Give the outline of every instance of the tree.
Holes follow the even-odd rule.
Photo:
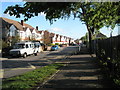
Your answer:
[[[12,46],[16,43],[20,41],[20,38],[17,34],[17,36],[11,37],[11,46]]]
[[[92,34],[94,33],[95,29],[98,30],[102,27],[105,26],[109,27],[110,25],[113,29],[118,20],[119,2],[103,2],[99,3],[91,2],[85,3],[87,2],[63,2],[65,3],[54,2],[50,3],[52,2],[27,2],[22,6],[17,5],[13,6],[9,6],[5,11],[5,13],[9,13],[11,15],[17,16],[15,17],[18,18],[22,15],[26,18],[24,19],[27,20],[31,18],[31,17],[38,16],[39,13],[44,12],[42,13],[46,14],[46,19],[50,21],[51,25],[52,24],[54,20],[55,21],[59,19],[70,19],[68,18],[72,15],[75,17],[73,18],[78,18],[82,21],[85,22],[86,26],[88,30],[89,36],[89,42],[90,52],[91,50],[91,46]]]

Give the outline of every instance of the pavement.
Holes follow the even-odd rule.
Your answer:
[[[44,88],[113,88],[114,86],[112,82],[106,78],[104,76],[100,68],[100,65],[98,65],[98,61],[96,60],[96,56],[94,54],[90,55],[89,56],[88,49],[84,47],[84,48],[82,47],[80,52],[75,55],[73,55],[70,57],[60,62],[66,65],[64,66],[55,74],[41,85],[38,86],[37,89]]]

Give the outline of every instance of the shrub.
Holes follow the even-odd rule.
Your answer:
[[[55,43],[55,45],[59,45],[59,43]]]
[[[48,46],[52,46],[56,44],[51,43],[49,44],[48,45]]]
[[[8,43],[2,40],[1,42],[2,44],[2,48],[7,48],[9,46]]]

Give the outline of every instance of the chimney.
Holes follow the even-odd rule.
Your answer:
[[[21,22],[22,27],[24,22],[22,19]]]
[[[38,26],[36,26],[36,30],[38,30]]]

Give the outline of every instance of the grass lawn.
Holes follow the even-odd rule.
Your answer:
[[[17,90],[27,88],[25,89],[30,88],[32,88],[38,84],[39,83],[41,83],[49,77],[54,73],[62,66],[64,65],[62,64],[57,63],[55,64],[51,64],[41,68],[37,69],[34,70],[26,73],[25,74],[13,77],[3,80],[2,84],[2,88],[5,89],[9,88],[9,90],[12,89],[13,90]]]

